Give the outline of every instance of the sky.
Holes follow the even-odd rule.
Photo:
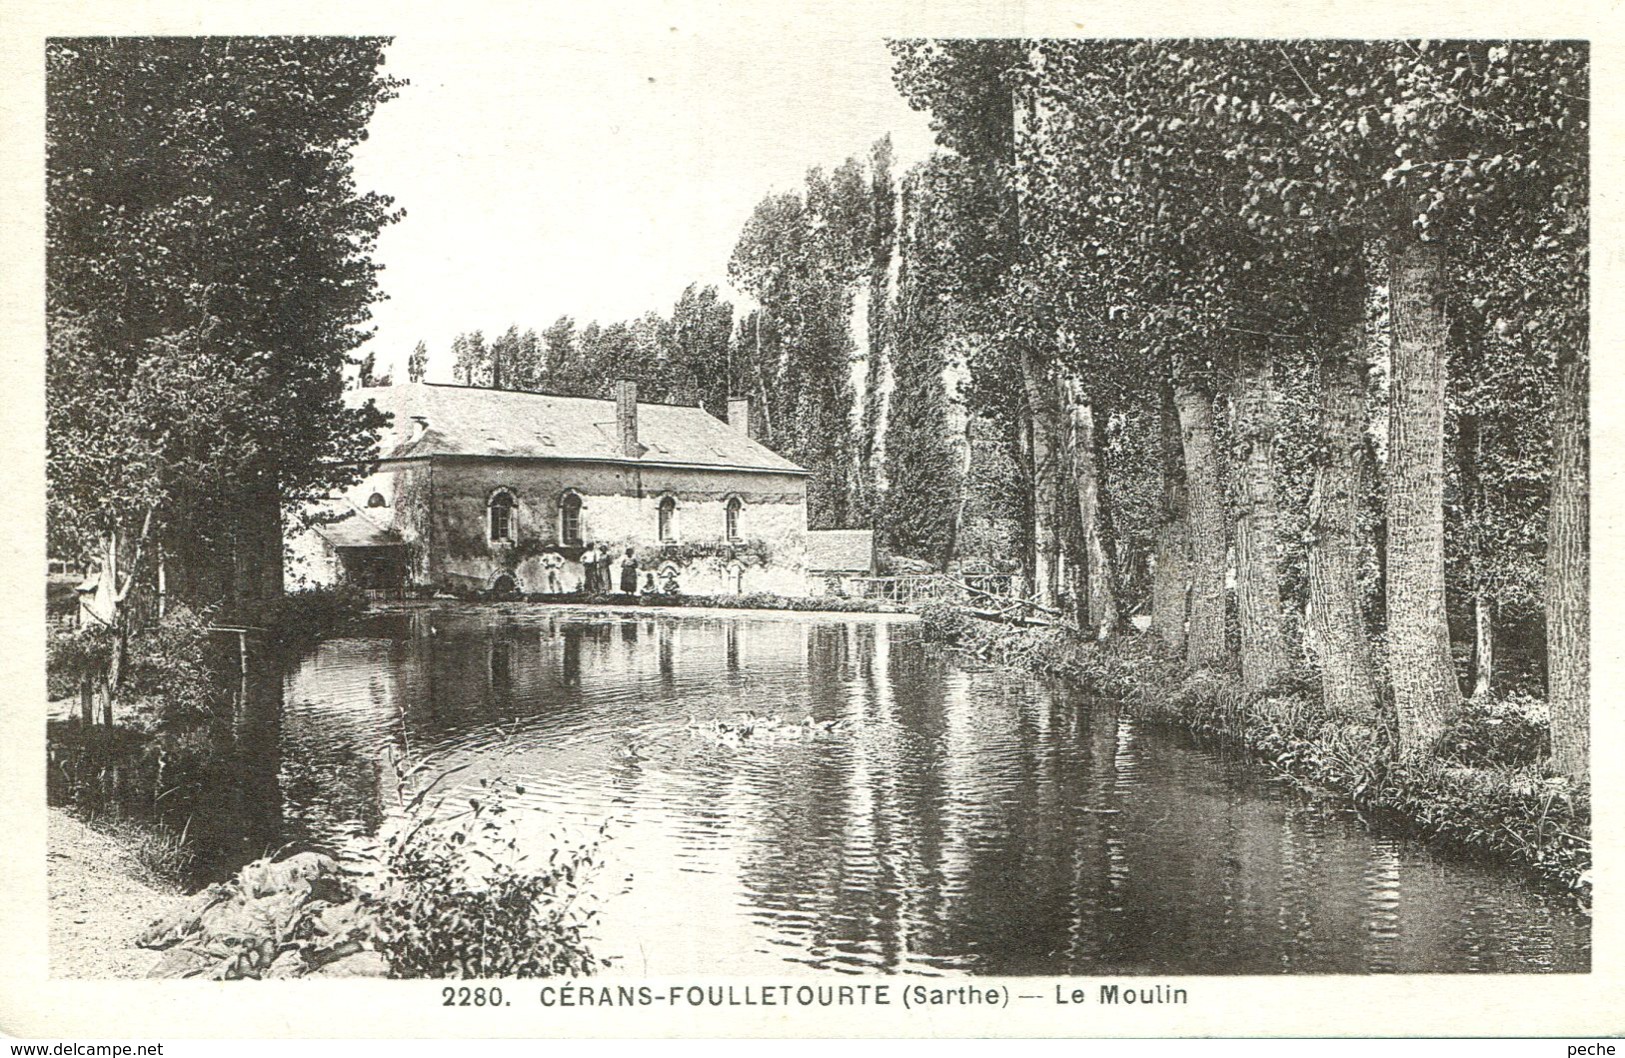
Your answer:
[[[899,171],[933,150],[927,116],[910,110],[891,82],[890,55],[881,39],[839,39],[805,26],[801,32],[758,35],[724,26],[715,32],[645,25],[580,37],[523,38],[398,36],[387,52],[385,72],[412,82],[377,112],[355,159],[359,187],[391,195],[407,216],[381,234],[376,254],[384,300],[374,307],[375,336],[363,349],[403,381],[405,357],[419,339],[429,347],[428,380],[450,381],[452,337],[477,327],[490,336],[514,324],[539,331],[561,315],[606,322],[669,309],[689,282],[716,283],[739,305],[743,299],[726,286],[727,261],[742,226],[762,196],[799,187],[809,166],[831,168],[890,133]]]

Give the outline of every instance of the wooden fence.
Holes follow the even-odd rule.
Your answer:
[[[847,583],[851,592],[860,597],[904,604],[939,602],[977,603],[1004,601],[1016,598],[1015,579],[1012,574],[979,574],[953,575],[936,573],[851,578]]]

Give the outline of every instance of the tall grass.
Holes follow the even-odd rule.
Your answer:
[[[143,822],[105,812],[87,812],[80,817],[87,827],[110,838],[130,858],[133,875],[138,879],[159,888],[185,888],[196,855],[190,836],[190,822],[178,829],[161,822]]]

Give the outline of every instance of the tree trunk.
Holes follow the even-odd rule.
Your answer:
[[[234,542],[231,598],[241,603],[280,597],[283,593],[283,532],[279,486],[274,476],[267,475],[245,496]]]
[[[960,458],[959,476],[957,482],[957,498],[954,504],[954,515],[950,522],[948,538],[944,550],[942,565],[944,571],[949,570],[957,552],[958,542],[962,531],[969,494],[968,484],[972,468],[973,452],[973,431],[974,417],[967,412],[962,433],[963,441]]]
[[[1589,776],[1589,481],[1588,366],[1585,350],[1559,352],[1553,436],[1553,470],[1547,548],[1546,601],[1548,673],[1548,699],[1551,715],[1552,765],[1560,773],[1582,781]]]
[[[1278,421],[1268,358],[1259,348],[1244,348],[1233,383],[1232,407],[1234,412],[1232,448],[1235,460],[1235,513],[1236,577],[1243,689],[1251,694],[1275,684],[1287,667],[1280,605],[1278,515],[1275,449]]]
[[[1190,668],[1223,666],[1227,658],[1225,579],[1227,556],[1224,509],[1214,431],[1212,393],[1204,386],[1183,380],[1176,384],[1175,398],[1180,423],[1188,494],[1191,573],[1186,659]]]
[[[1319,444],[1308,514],[1309,623],[1326,705],[1337,713],[1372,718],[1378,714],[1380,697],[1359,595],[1358,577],[1359,559],[1357,528],[1361,491],[1366,424],[1365,363],[1363,351],[1364,278],[1350,282],[1346,295],[1354,304],[1345,306],[1342,331],[1319,360]]]
[[[1031,416],[1024,401],[1017,404],[1012,420],[1009,441],[1018,480],[1013,506],[1018,540],[1019,573],[1025,594],[1030,595],[1034,593],[1036,554],[1032,500],[1035,492],[1032,473],[1032,435]]]
[[[1476,414],[1463,410],[1457,420],[1457,465],[1462,522],[1466,538],[1467,568],[1473,602],[1474,632],[1472,663],[1472,698],[1486,698],[1492,690],[1494,657],[1493,642],[1493,602],[1486,583],[1484,546],[1485,492],[1479,469],[1483,456],[1482,427]],[[1476,370],[1476,358],[1463,364],[1465,370]],[[1466,345],[1471,349],[1475,343],[1469,338]]]
[[[1048,372],[1036,350],[1027,348],[1022,351],[1021,372],[1030,414],[1032,482],[1032,518],[1034,542],[1034,558],[1030,593],[1041,606],[1056,608],[1060,541],[1056,523],[1058,508],[1058,471],[1060,411],[1053,386],[1047,379]]]
[[[1473,629],[1470,682],[1472,698],[1485,698],[1492,692],[1494,676],[1494,603],[1488,578],[1489,518],[1482,472],[1485,426],[1477,412],[1476,405],[1469,404],[1456,412],[1456,486],[1463,542],[1457,550],[1464,555],[1468,590],[1472,599]],[[1465,379],[1474,379],[1484,370],[1484,339],[1487,323],[1475,308],[1464,305],[1451,321],[1453,363],[1449,370]]]
[[[1112,634],[1120,631],[1126,618],[1124,609],[1125,591],[1124,580],[1126,567],[1123,563],[1114,514],[1114,497],[1110,484],[1107,440],[1109,417],[1097,407],[1098,415],[1092,431],[1092,445],[1095,491],[1094,521],[1098,542],[1098,561],[1102,571],[1102,579],[1110,594]]]
[[[93,617],[110,627],[114,625],[120,609],[119,582],[122,572],[120,560],[120,535],[116,529],[102,533],[100,540],[100,566],[97,583],[88,608]]]
[[[1495,660],[1494,641],[1494,620],[1495,602],[1484,585],[1480,583],[1475,590],[1474,605],[1474,651],[1473,656],[1474,682],[1472,697],[1485,700],[1490,694],[1493,686]]]
[[[1169,651],[1183,654],[1186,644],[1186,625],[1189,597],[1189,545],[1187,519],[1187,494],[1181,436],[1172,387],[1165,383],[1160,388],[1160,416],[1162,497],[1156,536],[1156,555],[1152,578],[1152,631]]]
[[[109,668],[105,676],[98,683],[98,722],[108,726],[113,725],[116,705],[121,688],[128,637],[122,622],[114,628]]]
[[[1389,662],[1398,724],[1398,749],[1402,758],[1429,753],[1459,705],[1459,692],[1452,662],[1445,599],[1443,508],[1443,456],[1448,327],[1445,311],[1444,251],[1439,245],[1409,238],[1395,250],[1390,263],[1392,358],[1388,452],[1387,529],[1387,603]]]
[[[101,567],[96,590],[92,598],[92,613],[107,625],[112,634],[108,668],[85,683],[89,693],[82,689],[81,706],[89,722],[112,725],[115,701],[121,679],[129,615],[125,603],[128,591],[128,580],[135,571],[124,569],[122,545],[126,542],[123,534],[114,528],[101,536]],[[121,587],[121,579],[127,582]]]
[[[1069,429],[1067,440],[1081,535],[1083,568],[1078,578],[1086,602],[1087,626],[1096,640],[1104,640],[1120,631],[1121,618],[1114,566],[1104,528],[1094,410],[1092,403],[1084,397],[1075,381],[1065,387]]]

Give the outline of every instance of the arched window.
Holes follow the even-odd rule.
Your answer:
[[[675,522],[677,506],[676,501],[672,496],[666,496],[659,501],[658,510],[658,539],[662,542],[670,542],[676,540],[676,526]]]
[[[743,507],[743,501],[737,496],[732,496],[727,501],[725,507],[725,531],[726,539],[730,541],[736,541],[740,539],[740,524]]]
[[[509,542],[513,541],[515,500],[512,493],[505,488],[496,490],[491,496],[488,507],[489,533],[490,540],[494,542]]]
[[[580,546],[582,542],[582,499],[576,491],[572,489],[565,491],[560,500],[559,509],[559,541],[562,546]]]
[[[367,508],[382,508],[387,506],[387,502],[384,496],[378,492],[374,492],[369,497],[367,503]]]

